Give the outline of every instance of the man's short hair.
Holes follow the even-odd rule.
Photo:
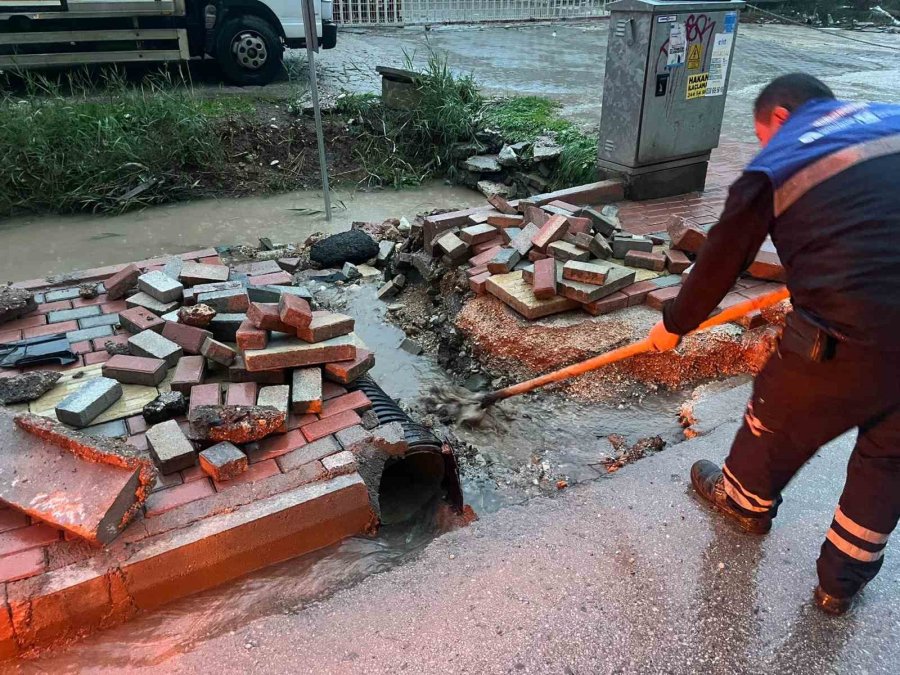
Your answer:
[[[809,101],[819,99],[834,99],[835,95],[829,87],[815,77],[805,73],[792,73],[776,78],[765,87],[756,99],[754,106],[754,116],[758,118],[768,118],[774,108],[781,106],[792,112]]]

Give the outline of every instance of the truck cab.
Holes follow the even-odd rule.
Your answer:
[[[284,49],[306,46],[300,0],[0,0],[0,69],[11,70],[109,63],[162,62],[204,58],[216,60],[225,79],[236,85],[265,85],[281,72]],[[317,33],[321,47],[328,49],[336,45],[337,32],[332,13],[333,0],[314,0]]]

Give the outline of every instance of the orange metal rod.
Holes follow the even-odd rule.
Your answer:
[[[486,394],[482,400],[482,406],[486,407],[500,400],[525,393],[552,383],[561,381],[587,373],[638,354],[655,351],[648,337],[637,342],[541,376]],[[734,305],[707,319],[693,333],[715,326],[730,322],[754,311],[776,304],[790,297],[787,288],[782,289]]]

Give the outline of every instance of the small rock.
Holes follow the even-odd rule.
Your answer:
[[[399,346],[401,349],[413,355],[418,355],[422,354],[423,348],[416,342],[406,337]]]
[[[503,184],[492,181],[483,180],[477,182],[477,189],[488,198],[495,195],[506,197],[510,197],[510,187]]]
[[[506,167],[512,167],[518,165],[518,157],[512,147],[506,144],[501,150],[498,156],[498,161],[501,166]]]
[[[533,148],[533,158],[535,162],[540,162],[558,158],[562,152],[562,146],[557,143],[555,137],[550,135],[546,135],[538,138],[535,142]]]
[[[9,286],[0,287],[0,324],[15,319],[38,308],[32,292],[24,289],[20,289]]]
[[[52,388],[61,376],[61,373],[49,371],[34,371],[7,378],[0,378],[0,404],[6,405],[11,404],[29,402],[39,398]]]
[[[106,341],[104,345],[106,352],[112,356],[117,355],[131,355],[131,351],[130,346],[126,343],[118,343],[111,341]]]
[[[182,415],[187,411],[187,401],[184,395],[180,392],[171,391],[160,394],[153,400],[145,405],[142,412],[146,422],[150,425],[154,425]]]
[[[360,278],[362,276],[354,263],[346,262],[342,269],[342,273],[347,280],[350,281]]]
[[[84,299],[95,299],[99,294],[98,285],[94,282],[87,282],[79,285],[78,289],[79,291],[79,296]]]
[[[476,155],[469,158],[463,162],[463,168],[474,173],[495,173],[501,171],[501,166],[496,155]]]
[[[397,225],[397,228],[400,233],[404,235],[408,235],[411,230],[411,225],[406,217],[401,217]]]
[[[180,323],[194,327],[205,328],[208,326],[217,313],[215,309],[205,304],[201,303],[191,306],[183,306],[178,311],[178,318]]]
[[[369,430],[375,429],[379,425],[379,421],[376,413],[372,410],[366,410],[361,416],[361,423],[364,429]]]

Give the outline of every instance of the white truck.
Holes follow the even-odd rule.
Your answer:
[[[177,61],[198,58],[212,58],[216,60],[225,78],[237,85],[264,85],[280,72],[284,48],[305,47],[305,34],[300,0],[0,0],[0,70],[17,70],[89,64],[106,64]],[[332,0],[314,0],[320,46],[325,49],[335,47],[337,34]]]

